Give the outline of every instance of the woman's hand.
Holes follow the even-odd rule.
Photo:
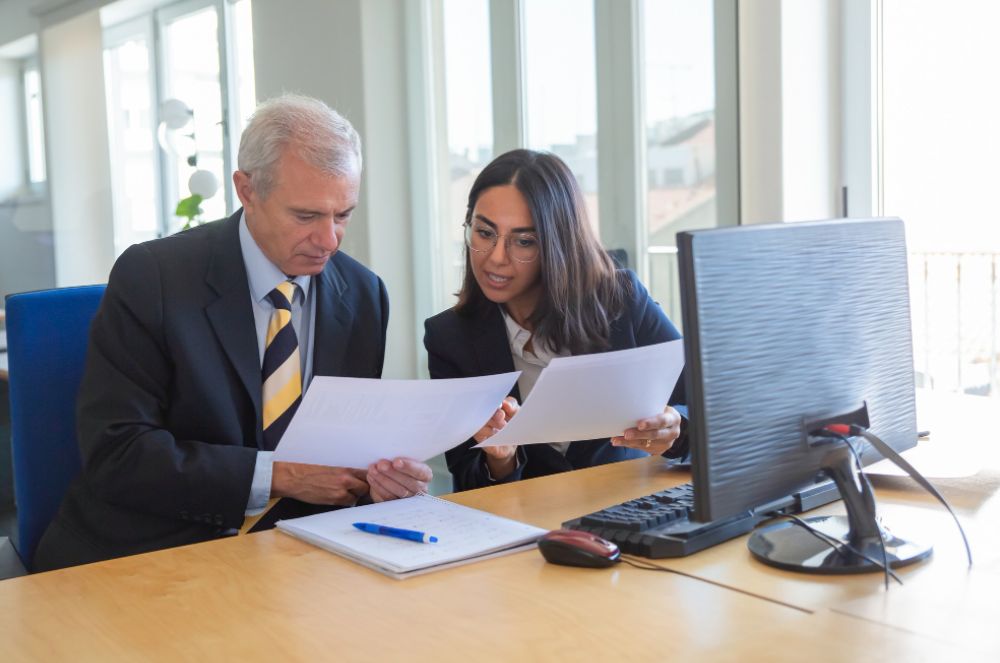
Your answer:
[[[680,434],[681,415],[673,408],[667,405],[663,413],[637,421],[636,427],[628,429],[620,436],[612,438],[611,442],[613,446],[628,447],[641,450],[653,455],[659,455],[670,449]]]
[[[516,467],[516,453],[517,445],[505,445],[503,446],[485,447],[481,449],[485,454],[488,468],[494,479],[502,479],[512,472]],[[507,422],[517,413],[519,406],[518,401],[509,395],[504,400],[491,418],[473,437],[477,443],[483,442],[505,427]]]

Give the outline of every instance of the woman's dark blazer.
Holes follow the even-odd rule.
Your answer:
[[[515,371],[501,307],[488,307],[488,314],[480,317],[465,317],[450,309],[426,320],[424,343],[428,353],[431,378],[474,377]],[[484,452],[473,447],[475,441],[471,439],[446,453],[446,458],[456,491],[465,490],[646,456],[644,452],[635,449],[612,446],[608,438],[572,442],[564,456],[548,444],[518,446],[518,468],[501,481],[492,481],[487,469]],[[632,271],[625,271],[623,275],[630,285],[626,311],[612,324],[609,350],[621,350],[678,339],[680,334]],[[686,416],[683,374],[668,402]],[[665,455],[670,457],[683,456],[688,448],[684,434]],[[516,384],[510,393],[521,402],[519,391]]]

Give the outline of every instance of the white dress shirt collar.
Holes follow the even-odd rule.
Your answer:
[[[547,343],[540,343],[537,338],[532,344],[532,351],[525,350],[525,346],[532,337],[532,333],[519,325],[509,313],[501,306],[504,321],[512,355],[515,358],[544,368],[554,357],[565,356],[565,353],[556,353],[551,350]]]
[[[290,279],[275,264],[268,259],[255,240],[248,229],[244,212],[241,216],[239,231],[240,242],[242,254],[247,273],[250,291],[254,301],[263,302],[270,292],[281,283]],[[303,302],[307,298],[312,277],[308,275],[301,275],[291,279],[300,287]]]

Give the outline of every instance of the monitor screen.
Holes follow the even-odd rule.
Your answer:
[[[898,219],[852,219],[730,227],[679,233],[677,237],[681,289],[696,520],[709,521],[740,513],[827,479],[828,445],[816,445],[807,433],[812,422],[861,412],[868,429],[898,451],[914,446],[917,442],[907,260],[903,223]],[[865,464],[882,457],[860,439],[856,443]]]

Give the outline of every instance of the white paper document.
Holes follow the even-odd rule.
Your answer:
[[[300,405],[275,451],[274,460],[344,467],[364,468],[376,460],[404,456],[423,461],[461,444],[488,421],[515,383],[519,372],[480,377],[433,380],[390,380],[318,376],[313,379]]]
[[[478,446],[518,445],[575,441],[620,435],[639,420],[662,412],[680,375],[684,362],[683,340],[678,340],[620,351],[553,359],[541,373],[530,394],[517,413],[503,429]]]
[[[531,547],[546,530],[426,495],[345,509],[300,518],[278,521],[277,529],[396,578],[400,578],[516,551]],[[356,522],[365,522],[422,532],[438,537],[437,543],[422,543],[363,532],[352,526]]]

